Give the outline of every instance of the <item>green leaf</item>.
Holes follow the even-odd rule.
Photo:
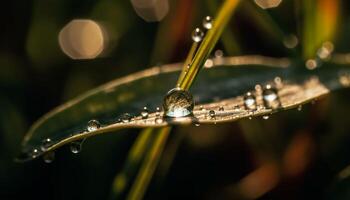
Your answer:
[[[289,60],[284,58],[278,59],[259,56],[244,56],[240,57],[217,58],[209,60],[201,76],[197,78],[190,91],[194,96],[196,104],[193,116],[179,119],[161,118],[162,112],[157,112],[156,107],[161,107],[163,97],[173,86],[181,69],[181,63],[151,68],[113,81],[88,92],[58,107],[41,118],[32,126],[24,139],[22,148],[23,153],[18,160],[30,160],[70,142],[119,129],[132,128],[161,127],[172,125],[182,125],[194,123],[214,123],[227,122],[249,117],[270,114],[277,111],[296,107],[301,104],[314,100],[336,89],[350,85],[350,70],[349,66],[332,63],[324,63],[322,67],[309,71],[291,64]],[[278,91],[278,107],[270,107],[264,104],[263,99],[259,91],[255,91],[257,83],[263,85],[267,84],[276,85]],[[257,109],[253,110],[244,108],[243,96],[249,91],[256,94]],[[87,131],[87,123],[93,119],[98,120],[101,126],[98,130]],[[142,119],[140,113],[145,105],[150,111],[147,119]],[[121,119],[125,113],[129,113],[132,117],[130,121]],[[43,148],[44,141],[48,138],[52,141]],[[215,116],[209,116],[209,110],[215,111]],[[283,81],[276,84],[275,81],[280,79]],[[213,62],[213,66],[208,65]]]

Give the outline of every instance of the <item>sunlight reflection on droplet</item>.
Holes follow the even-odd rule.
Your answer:
[[[161,21],[167,14],[169,10],[169,4],[168,0],[131,0],[134,9],[138,16],[139,16],[148,22]]]
[[[60,46],[63,52],[68,56],[73,59],[91,59],[95,58],[101,54],[104,49],[105,44],[107,40],[106,33],[101,25],[96,22],[92,20],[84,19],[75,19],[68,23],[60,32],[58,37]]]
[[[282,1],[283,0],[254,0],[256,4],[260,7],[264,9],[274,8],[279,6]]]

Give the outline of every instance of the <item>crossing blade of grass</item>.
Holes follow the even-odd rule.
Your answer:
[[[153,145],[151,147],[147,154],[133,185],[131,189],[127,198],[129,200],[137,200],[142,199],[156,168],[158,164],[163,150],[171,129],[170,127],[164,127],[166,128],[156,129],[152,129],[152,134],[156,134]]]
[[[146,152],[149,148],[149,147],[153,145],[152,141],[154,134],[154,130],[156,129],[150,128],[145,128],[140,134],[137,138],[128,154],[126,163],[125,163],[123,168],[121,172],[116,176],[113,182],[112,188],[110,196],[110,199],[115,199],[121,196],[129,186],[131,182],[134,177],[136,172],[142,161]]]
[[[239,2],[239,0],[228,0],[223,3],[220,9],[217,16],[215,18],[212,29],[208,30],[193,59],[187,71],[185,76],[179,85],[179,87],[187,91],[191,86],[195,78],[207,59],[222,33]]]
[[[178,81],[177,86],[183,89],[188,90],[192,84],[199,71],[202,67],[205,61],[213,49],[230,18],[239,1],[240,0],[227,0],[222,6],[216,18],[212,28],[207,33],[205,37],[196,52],[197,44],[193,44],[185,62],[182,73],[180,75]],[[155,136],[153,145],[150,148],[144,160],[136,178],[129,192],[127,199],[132,200],[137,200],[142,199],[160,159],[160,157],[169,134],[171,127],[165,127],[160,129],[153,129],[152,131]],[[191,62],[189,68],[187,68],[187,63]]]

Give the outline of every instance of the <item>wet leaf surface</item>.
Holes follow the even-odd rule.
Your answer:
[[[257,116],[266,116],[278,111],[293,108],[318,98],[334,90],[350,85],[350,68],[345,65],[340,65],[333,63],[324,63],[321,67],[311,71],[305,69],[298,64],[291,64],[289,60],[284,58],[278,59],[259,56],[247,56],[243,57],[214,58],[207,62],[204,69],[193,85],[190,91],[194,97],[195,105],[193,115],[183,118],[164,118],[161,107],[164,95],[172,88],[178,77],[181,69],[181,63],[151,68],[116,80],[90,91],[58,107],[41,118],[32,126],[23,141],[22,153],[18,160],[23,161],[33,159],[47,152],[55,149],[65,144],[95,135],[126,128],[160,127],[170,125],[174,125],[219,123]]]

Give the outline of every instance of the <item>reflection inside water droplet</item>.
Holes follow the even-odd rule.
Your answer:
[[[194,101],[192,95],[187,91],[183,90],[179,88],[175,88],[171,90],[170,90],[165,97],[163,103],[163,105],[165,116],[170,117],[184,117],[192,114],[192,113],[194,106]]]
[[[100,121],[94,120],[90,120],[87,125],[87,131],[89,131],[89,132],[98,130],[101,126],[99,122]]]
[[[71,142],[70,147],[71,152],[75,154],[79,153],[79,151],[80,153],[82,149],[82,145],[84,141],[84,139],[80,140],[79,140]]]
[[[256,109],[256,99],[255,95],[250,92],[247,92],[245,96],[244,97],[244,104],[246,108],[246,109],[253,110],[251,109]]]
[[[49,152],[48,152],[43,155],[43,159],[45,163],[52,163],[54,161],[55,157],[55,152],[51,151]]]

